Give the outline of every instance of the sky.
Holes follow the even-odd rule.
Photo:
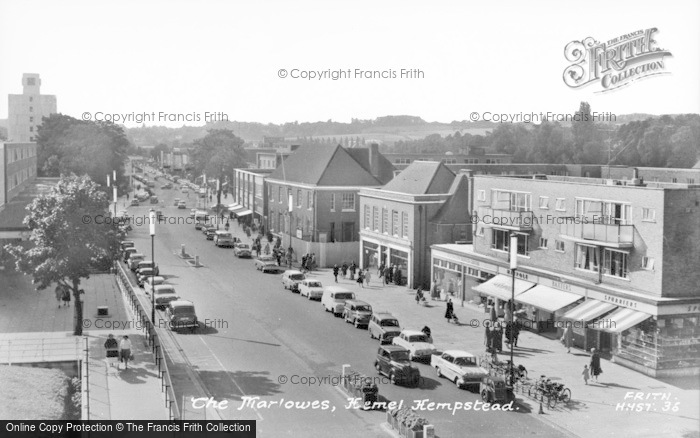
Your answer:
[[[429,121],[477,120],[495,116],[488,114],[572,113],[586,100],[595,112],[616,114],[645,113],[657,114],[700,113],[700,3],[696,1],[502,1],[480,2],[452,1],[217,1],[0,1],[0,119],[7,118],[7,94],[21,94],[21,73],[40,73],[43,93],[57,95],[59,112],[78,118],[126,117],[125,126],[138,126],[136,115],[147,113],[146,125],[203,125],[208,112],[213,120],[226,116],[229,120],[268,123],[369,119],[387,115],[415,115]],[[655,46],[672,54],[663,58],[664,74],[645,78],[620,89],[604,92],[600,82],[574,89],[564,84],[563,72],[571,63],[563,53],[568,43],[591,37],[601,42],[653,27]],[[300,78],[305,72],[351,70],[348,78]],[[384,72],[392,78],[358,78],[355,70]],[[401,69],[420,69],[422,78],[400,78]]]

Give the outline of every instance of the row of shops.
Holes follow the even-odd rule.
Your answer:
[[[413,274],[410,259],[410,255],[409,251],[400,249],[380,243],[380,241],[374,241],[363,238],[361,242],[361,249],[360,265],[363,269],[366,268],[377,270],[382,264],[386,267],[394,266],[401,271],[403,278],[412,279]],[[409,287],[411,285],[409,280]]]
[[[572,326],[574,346],[588,351],[592,348],[609,355],[613,361],[653,376],[687,375],[700,373],[700,299],[690,304],[688,300],[656,299],[569,278],[564,279],[553,273],[532,272],[526,268],[517,270],[513,282],[513,273],[504,265],[474,253],[469,245],[448,244],[432,246],[432,287],[457,299],[484,303],[485,310],[492,304],[496,309],[505,308],[514,294],[515,306],[514,316],[524,329],[539,333],[561,336],[567,326]]]

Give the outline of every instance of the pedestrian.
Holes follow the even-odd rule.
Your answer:
[[[567,324],[562,337],[561,340],[564,345],[567,349],[567,353],[571,353],[571,348],[573,340],[573,330],[571,324]]]
[[[126,334],[122,339],[119,345],[120,355],[120,362],[123,362],[125,365],[125,369],[128,369],[128,362],[131,357],[131,351],[132,347],[131,342]]]
[[[485,333],[485,337],[484,341],[486,349],[487,352],[491,352],[491,332],[489,324],[489,321],[484,321]]]
[[[415,300],[417,304],[420,304],[423,299],[422,288],[420,287],[418,287],[416,291],[416,293]]]
[[[387,280],[387,284],[393,282],[393,274],[394,266],[392,265],[391,264],[385,273],[385,276]]]
[[[513,325],[513,346],[517,348],[518,343],[518,339],[521,328],[521,324],[519,320],[515,320],[514,324]]]
[[[343,278],[347,278],[348,266],[346,262],[343,262],[341,270]]]
[[[66,287],[64,287],[63,290],[62,296],[62,300],[64,304],[64,306],[70,306],[70,304],[71,298],[69,289]]]
[[[276,257],[276,261],[278,266],[281,266],[281,257],[282,255],[280,250],[275,250]]]
[[[338,282],[338,278],[339,268],[337,264],[335,264],[333,268],[333,275],[336,283]]]
[[[454,315],[454,311],[453,304],[451,299],[448,299],[446,306],[445,318],[446,318],[448,322],[453,319]]]
[[[495,305],[492,305],[490,311],[490,320],[493,322],[497,321],[497,314],[495,309]]]
[[[600,357],[597,352],[595,348],[593,348],[589,351],[591,351],[590,367],[590,371],[592,375],[596,382],[598,382],[598,376],[603,372],[600,363]]]
[[[57,301],[58,307],[59,309],[61,306],[63,296],[63,292],[64,286],[60,284],[56,286],[55,291],[55,296]]]
[[[395,284],[400,286],[403,283],[402,278],[402,272],[401,270],[397,265],[394,276],[394,280]]]
[[[119,356],[119,345],[117,341],[114,337],[113,334],[109,334],[107,339],[104,345],[106,352],[106,357],[108,361],[110,367],[114,366],[114,364]]]
[[[588,365],[584,364],[583,372],[582,373],[583,379],[586,385],[588,384],[588,381],[590,377],[590,373],[589,370]]]
[[[311,256],[311,271],[317,270],[316,269],[317,267],[315,253],[312,253]]]
[[[365,281],[368,287],[370,286],[371,274],[370,270],[368,267],[365,271],[364,275]]]
[[[349,268],[350,275],[349,279],[352,280],[354,280],[354,276],[356,272],[356,265],[354,261],[353,260]]]
[[[363,288],[364,288],[364,279],[362,273],[362,271],[358,271],[357,276],[356,282]]]
[[[306,266],[308,255],[307,256],[306,254],[302,256],[301,269],[303,272],[306,268]]]
[[[493,346],[494,351],[502,352],[503,334],[503,332],[502,327],[500,322],[497,322],[494,327],[494,331]]]
[[[381,280],[382,276],[383,278],[385,267],[384,263],[383,263],[379,265],[378,272],[378,276]]]

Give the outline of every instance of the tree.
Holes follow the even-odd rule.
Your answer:
[[[75,318],[74,335],[82,335],[83,314],[80,284],[82,279],[88,279],[92,270],[103,269],[118,258],[119,242],[124,236],[114,224],[100,224],[109,208],[109,197],[87,176],[63,177],[50,193],[37,197],[28,207],[28,213],[23,222],[31,231],[30,240],[34,246],[28,249],[21,246],[6,245],[5,248],[15,259],[17,270],[27,275],[31,275],[37,290],[44,290],[54,284],[67,288],[75,299]]]
[[[150,152],[150,158],[151,158],[159,162],[160,162],[161,158],[161,153],[162,151],[164,156],[168,154],[170,152],[170,148],[166,144],[162,143],[158,143]]]

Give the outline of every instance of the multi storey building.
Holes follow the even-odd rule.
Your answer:
[[[655,376],[696,373],[700,370],[700,234],[700,185],[643,182],[637,177],[627,181],[539,175],[532,177],[473,176],[474,217],[478,218],[473,245],[434,245],[432,254],[434,279],[448,277],[460,279],[474,278],[487,281],[471,289],[465,285],[461,293],[489,297],[498,305],[510,299],[514,291],[519,320],[526,326],[538,331],[560,330],[564,324],[573,324],[575,344],[586,349],[595,347],[611,354],[615,361]],[[511,234],[517,237],[517,268],[513,285],[508,259]]]
[[[504,164],[512,162],[512,155],[487,153],[483,148],[472,148],[466,153],[459,153],[457,154],[450,152],[444,154],[436,153],[384,153],[385,157],[398,169],[404,169],[410,164],[416,161],[438,161],[450,165],[477,164]]]
[[[346,149],[340,146],[305,145],[300,147],[284,161],[267,179],[268,229],[283,238],[284,246],[291,245],[297,254],[315,253],[320,266],[357,260],[359,244],[359,212],[358,191],[365,187],[381,187],[393,177],[394,168],[378,151],[378,145],[372,145],[368,148],[358,148]]]
[[[234,175],[232,185],[234,203],[229,206],[229,210],[235,215],[240,218],[252,217],[252,222],[256,225],[267,224],[267,190],[265,190],[266,178],[274,171],[270,169],[234,169]]]
[[[41,80],[39,74],[29,73],[24,73],[22,79],[23,93],[18,95],[12,94],[8,95],[8,141],[18,143],[34,142],[37,134],[37,128],[42,124],[42,117],[48,117],[49,115],[57,112],[57,107],[56,96],[52,95],[44,95],[40,94]]]
[[[429,284],[430,266],[430,244],[460,241],[471,241],[471,231],[467,179],[465,175],[457,176],[440,162],[416,161],[411,164],[391,181],[380,189],[364,188],[359,191],[362,219],[360,237],[360,267],[376,269],[380,265],[398,267],[410,288]]]

